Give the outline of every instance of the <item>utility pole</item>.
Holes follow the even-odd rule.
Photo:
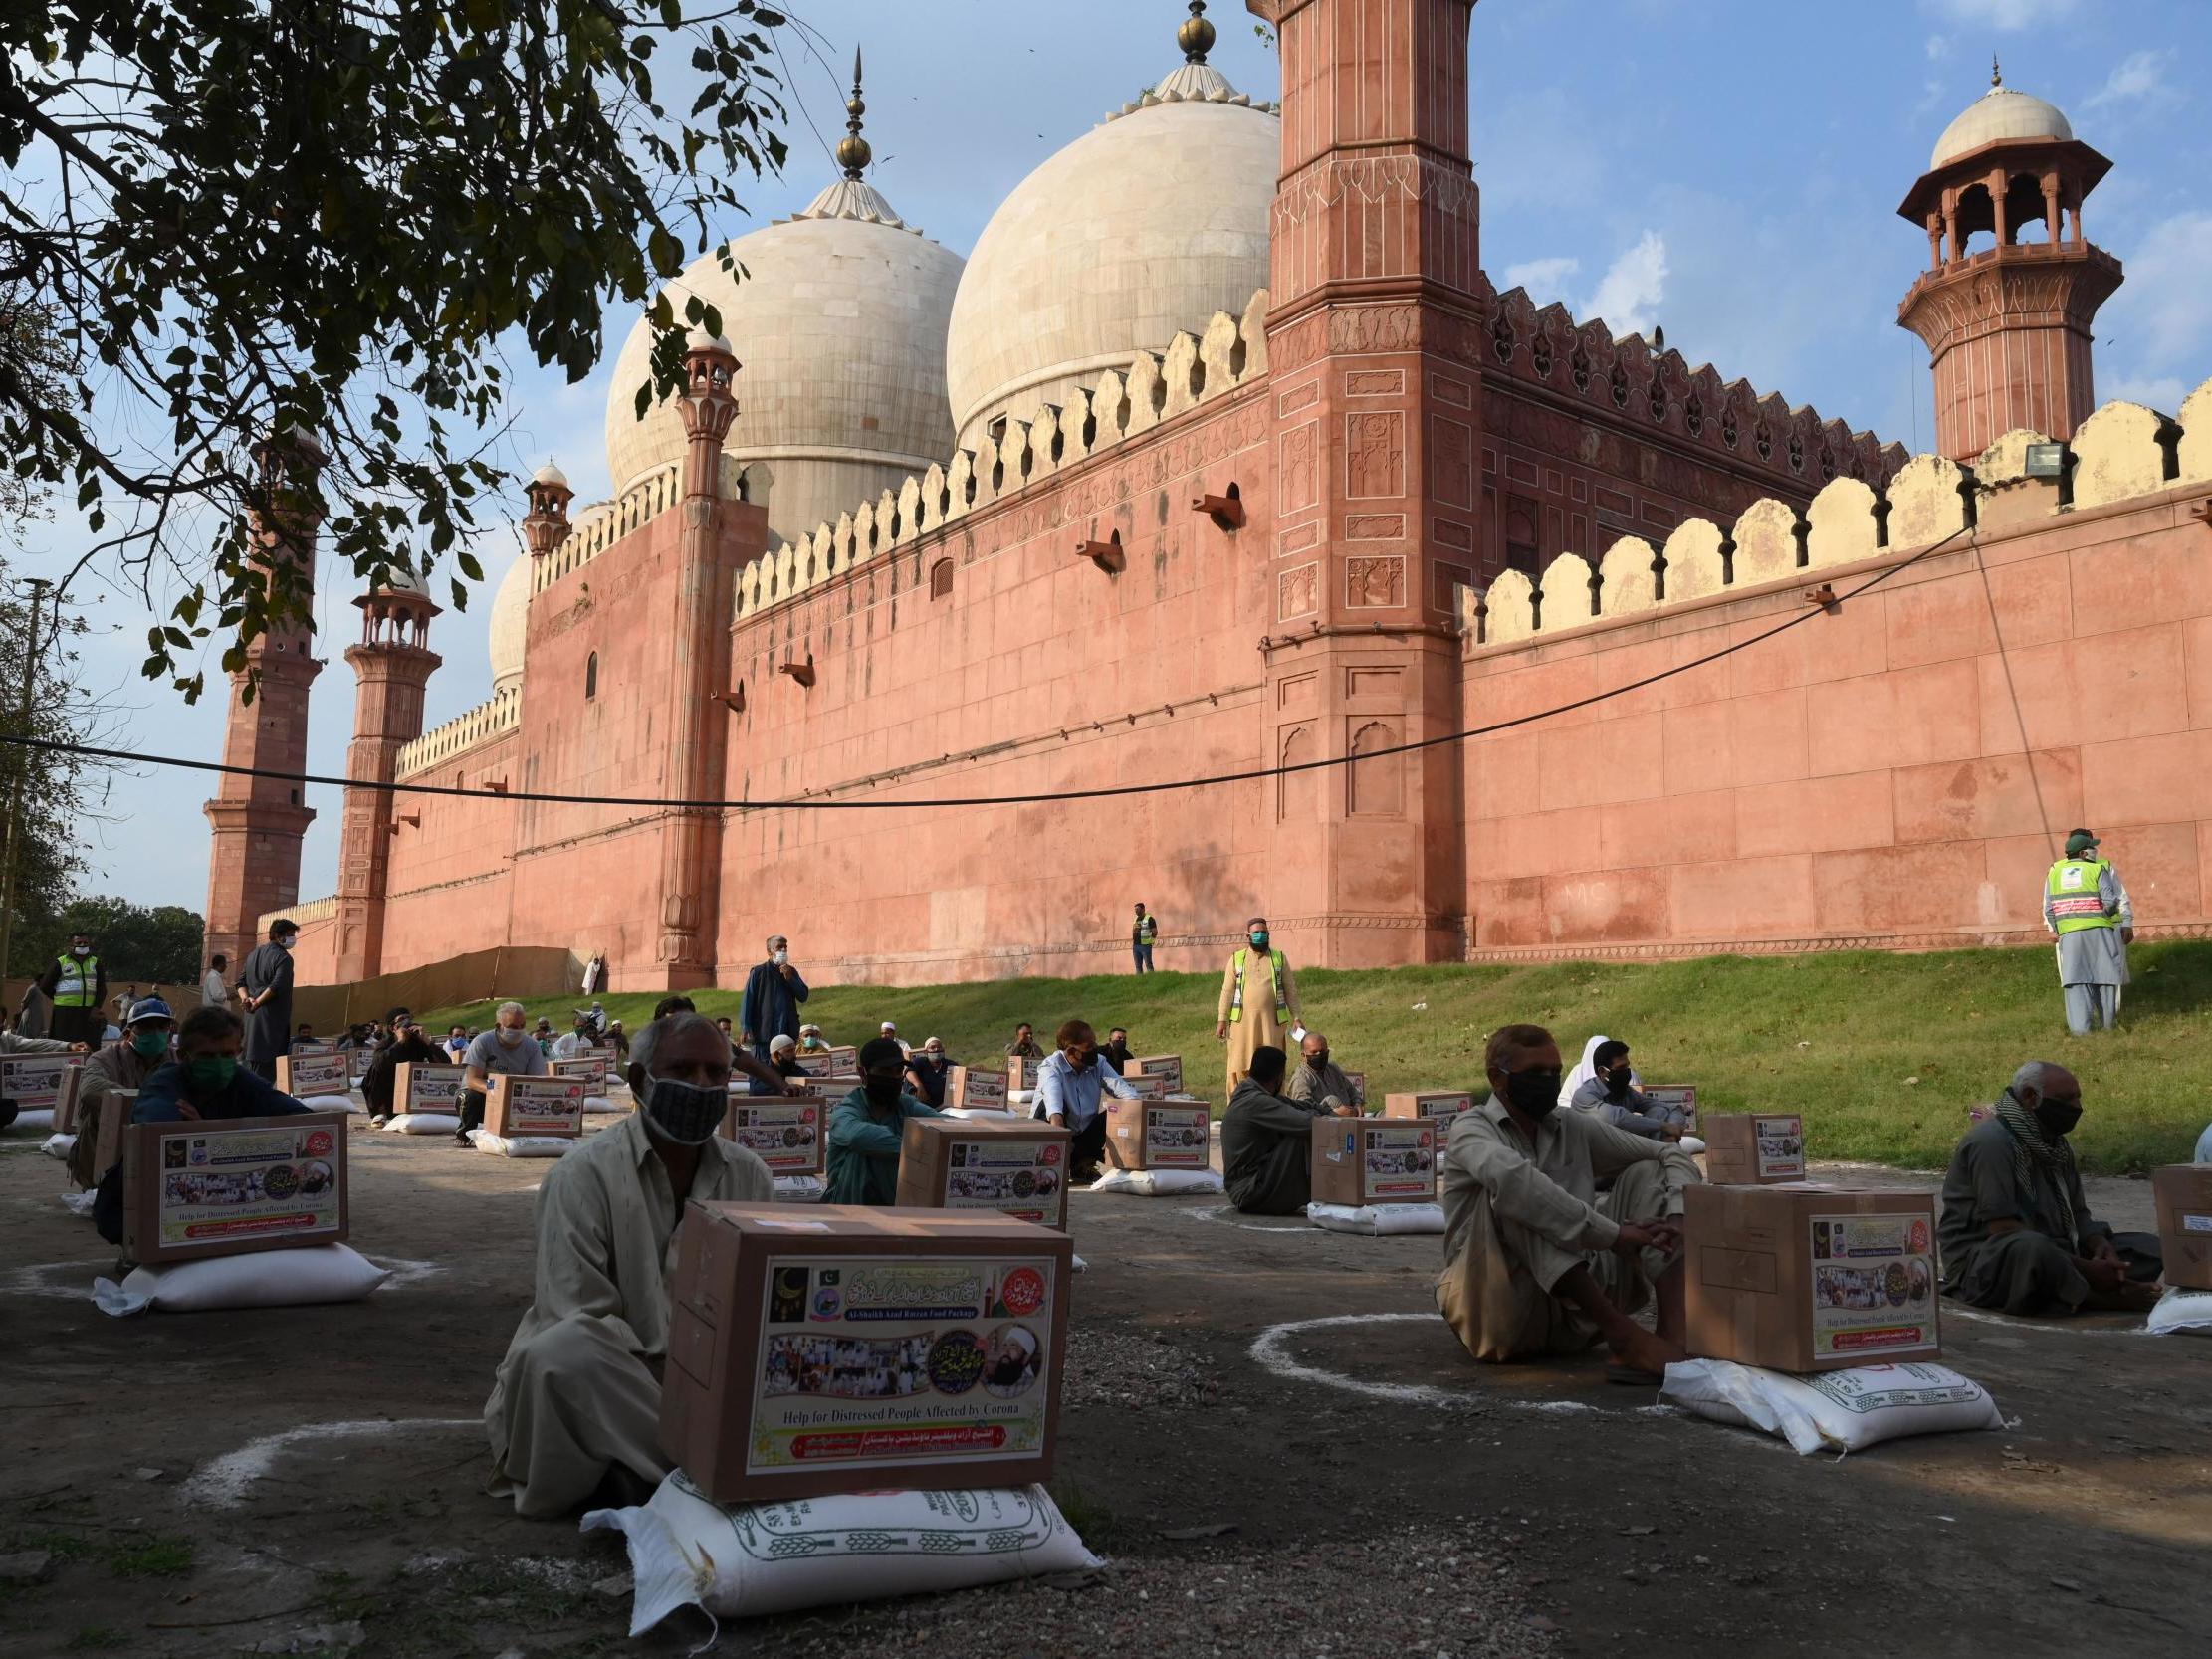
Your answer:
[[[34,752],[25,746],[15,744],[4,850],[0,850],[0,976],[4,976],[11,946],[24,802]],[[16,734],[29,737],[36,683],[40,610],[50,581],[32,577],[21,689]]]

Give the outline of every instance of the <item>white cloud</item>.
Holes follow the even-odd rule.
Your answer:
[[[1501,290],[1524,288],[1539,306],[1564,298],[1566,280],[1580,272],[1581,260],[1571,257],[1549,257],[1508,265],[1501,274]]]
[[[2050,25],[2069,17],[2079,8],[2079,0],[1931,0],[1934,11],[1961,26],[2016,32]]]
[[[2103,311],[2096,327],[2101,345],[2110,338],[2139,380],[2161,378],[2174,369],[2193,383],[2212,368],[2204,359],[2212,350],[2212,287],[2204,277],[2212,267],[2212,211],[2183,211],[2156,224],[2125,254],[2126,282]]]
[[[1582,314],[1587,318],[1602,317],[1616,336],[1647,331],[1654,321],[1653,311],[1664,297],[1668,266],[1665,240],[1659,232],[1646,230],[1637,244],[1617,257],[1600,282]]]
[[[1948,52],[1949,44],[1947,37],[1940,35],[1930,35],[1925,42],[1925,56],[1930,61],[1940,60]]]
[[[2175,56],[2171,49],[2138,51],[2128,56],[2111,73],[2102,87],[2085,101],[2082,106],[2087,111],[2113,105],[2143,105],[2164,104],[2177,99],[2178,93],[2165,82],[2165,69]]]

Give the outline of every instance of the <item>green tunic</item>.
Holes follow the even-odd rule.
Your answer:
[[[895,1107],[882,1112],[871,1107],[864,1089],[854,1089],[832,1110],[828,1123],[825,1203],[888,1206],[895,1204],[906,1120],[915,1117],[936,1117],[942,1114],[914,1096],[903,1094]]]

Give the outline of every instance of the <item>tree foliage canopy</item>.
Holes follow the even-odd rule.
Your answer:
[[[465,541],[511,483],[495,459],[504,383],[497,342],[512,331],[540,361],[581,380],[597,361],[605,304],[641,305],[739,200],[730,181],[783,161],[767,34],[784,19],[755,0],[20,0],[0,14],[0,292],[42,296],[72,371],[42,380],[0,349],[0,438],[22,479],[73,491],[99,540],[88,558],[112,561],[145,588],[180,592],[167,623],[150,630],[145,672],[196,698],[205,680],[185,659],[216,636],[229,672],[272,621],[306,616],[307,578],[284,562],[258,567],[251,518],[321,509],[326,539],[362,579],[450,559],[464,579],[482,579]],[[685,323],[720,332],[720,318],[694,298],[679,316],[664,298],[654,304],[656,390],[678,385]],[[271,433],[303,434],[329,459],[318,478],[305,445],[262,446]],[[684,94],[664,105],[658,73]]]
[[[88,897],[71,901],[53,913],[37,915],[19,927],[10,945],[10,972],[15,976],[34,977],[58,956],[74,932],[89,933],[109,978],[111,994],[133,984],[148,995],[156,984],[166,989],[197,985],[205,923],[199,913],[176,906],[143,907],[117,898]]]

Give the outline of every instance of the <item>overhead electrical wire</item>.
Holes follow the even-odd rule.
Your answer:
[[[1545,710],[1365,752],[1199,777],[1020,795],[899,798],[728,800],[570,794],[354,779],[333,775],[251,767],[0,733],[0,742],[34,751],[295,783],[412,795],[541,804],[625,807],[652,810],[758,812],[883,810],[1014,806],[1159,794],[1258,781],[1432,749],[1531,725],[1621,697],[1725,659],[1795,628],[1904,572],[1974,529],[1967,524],[1816,608],[1804,610],[1767,629],[1683,663]]]

